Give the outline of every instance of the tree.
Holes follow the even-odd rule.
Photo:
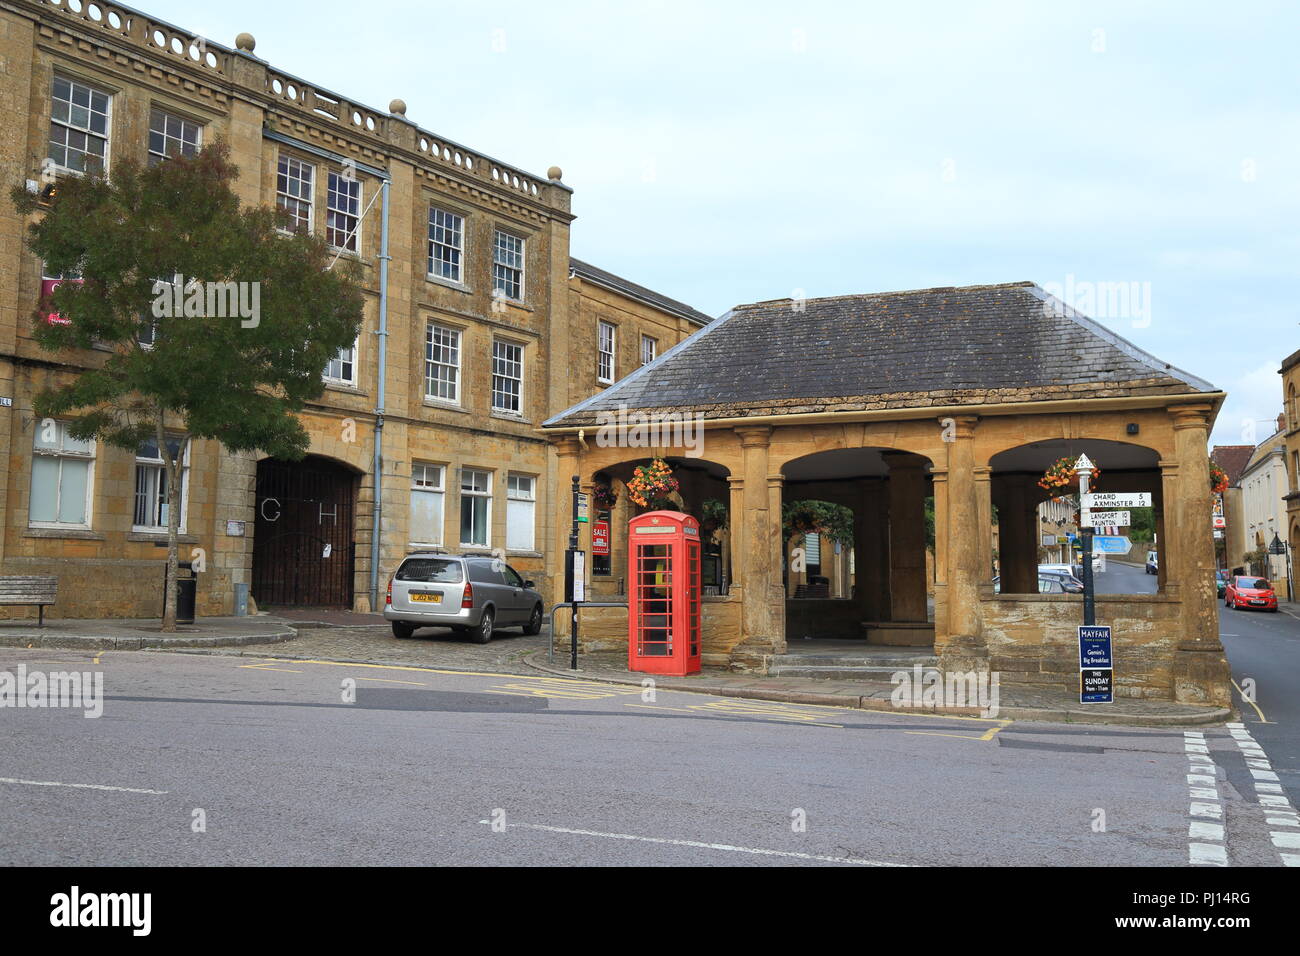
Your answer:
[[[110,178],[97,173],[61,178],[52,197],[41,198],[16,187],[11,198],[21,214],[38,218],[29,226],[28,245],[45,263],[47,275],[79,274],[82,282],[64,282],[43,298],[34,317],[34,336],[43,349],[58,353],[96,348],[74,380],[40,391],[33,404],[38,417],[70,417],[69,434],[133,451],[153,441],[164,464],[168,550],[163,631],[174,631],[183,440],[215,439],[231,451],[261,450],[277,458],[300,459],[310,443],[296,412],[323,390],[322,373],[330,359],[354,343],[362,317],[362,298],[354,266],[332,267],[332,253],[319,237],[287,231],[288,218],[267,205],[242,208],[232,186],[239,173],[220,141],[191,157],[178,156],[149,167],[128,159],[115,164]]]

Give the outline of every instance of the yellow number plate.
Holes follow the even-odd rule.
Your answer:
[[[442,593],[432,593],[412,592],[408,595],[412,602],[436,603],[441,603],[442,597]]]

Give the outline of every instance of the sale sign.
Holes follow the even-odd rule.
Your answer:
[[[608,521],[598,520],[592,526],[592,555],[610,555],[610,527]]]

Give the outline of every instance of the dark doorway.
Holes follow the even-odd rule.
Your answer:
[[[344,466],[310,455],[299,463],[264,458],[257,466],[255,534],[253,560],[253,595],[260,605],[352,607],[354,575],[354,522],[356,474]]]

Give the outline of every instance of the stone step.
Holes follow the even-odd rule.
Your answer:
[[[770,665],[862,666],[888,666],[892,668],[909,667],[919,664],[925,668],[938,667],[938,658],[931,655],[920,655],[913,653],[900,652],[898,653],[846,654],[793,654],[775,655],[769,660]]]
[[[768,668],[768,675],[775,677],[793,677],[834,680],[859,680],[889,683],[892,675],[900,671],[911,671],[911,665],[881,665],[787,664],[771,663]],[[928,671],[936,669],[928,664],[924,669]]]

